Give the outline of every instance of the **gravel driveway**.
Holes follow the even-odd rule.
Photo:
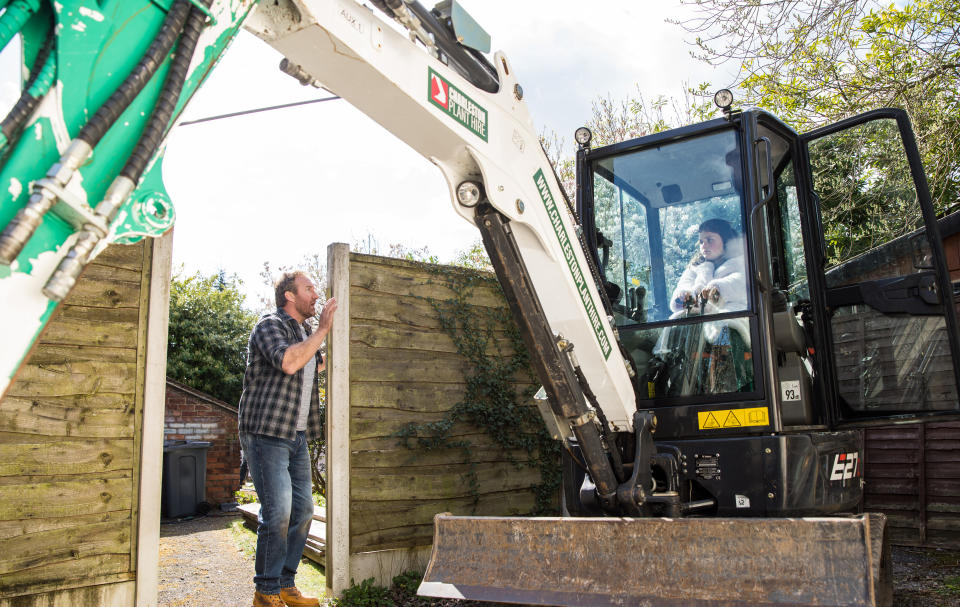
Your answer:
[[[250,607],[253,595],[253,559],[245,554],[236,544],[230,528],[232,522],[240,519],[239,515],[230,513],[215,513],[205,517],[161,526],[159,598],[160,607],[215,605],[225,607]],[[960,551],[893,547],[894,607],[957,607],[960,603]],[[446,605],[469,606],[468,602],[442,601]]]

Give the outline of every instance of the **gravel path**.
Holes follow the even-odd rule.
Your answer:
[[[253,559],[237,547],[230,526],[232,522],[240,519],[239,515],[230,513],[215,513],[206,517],[161,525],[159,599],[160,607],[211,605],[226,607],[250,607],[253,595]],[[894,607],[957,607],[960,603],[960,551],[893,547],[893,568],[895,595]],[[441,601],[433,604],[437,607],[468,607],[472,605],[495,606],[488,603],[481,604],[462,601]]]
[[[231,522],[241,520],[239,514],[230,513],[212,514],[205,517],[174,523],[161,524],[160,552],[159,603],[160,607],[179,607],[213,605],[228,607],[249,607],[252,603],[254,566],[253,559],[245,555],[235,543],[230,528]]]

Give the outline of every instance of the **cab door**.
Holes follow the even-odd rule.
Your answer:
[[[832,426],[864,425],[885,420],[950,416],[960,412],[957,387],[960,382],[960,352],[955,303],[930,194],[909,120],[903,110],[886,109],[870,112],[802,135],[800,141],[807,186],[801,197],[805,218],[808,263],[810,271],[811,302],[822,311],[817,365],[824,376]]]

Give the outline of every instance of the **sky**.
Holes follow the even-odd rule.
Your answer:
[[[169,138],[163,165],[164,182],[177,210],[173,253],[175,270],[213,274],[221,269],[242,279],[250,307],[258,306],[257,294],[267,292],[259,275],[265,260],[274,267],[295,265],[307,255],[318,252],[325,258],[328,244],[368,242],[384,251],[395,242],[416,249],[426,247],[442,261],[449,261],[479,238],[477,229],[454,213],[445,182],[436,167],[343,100],[332,101],[176,127]],[[641,91],[645,97],[681,95],[685,85],[708,81],[714,90],[729,85],[729,75],[693,59],[682,28],[665,21],[691,14],[678,0],[638,2],[634,0],[464,0],[460,2],[491,36],[493,50],[504,50],[520,81],[538,132],[554,130],[571,151],[573,131],[590,119],[592,103],[600,96],[620,100]],[[249,33],[242,32],[183,114],[181,122],[246,110],[330,96],[325,90],[304,87],[278,70],[281,55]],[[16,98],[9,66],[0,80],[0,96]]]

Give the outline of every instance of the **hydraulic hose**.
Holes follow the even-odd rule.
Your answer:
[[[102,106],[97,111],[76,137],[93,148],[143,89],[166,58],[183,29],[192,7],[190,0],[177,0],[168,13],[160,30],[141,60],[125,80]]]
[[[194,7],[189,16],[185,25],[162,90],[155,106],[154,111],[126,165],[119,174],[135,182],[139,180],[148,163],[160,145],[175,109],[187,76],[189,66],[205,23],[206,15],[198,8]],[[208,8],[212,0],[200,0]]]
[[[115,217],[120,207],[134,190],[148,163],[158,149],[174,112],[185,82],[190,64],[206,19],[204,12],[197,7],[193,7],[189,14],[161,91],[150,118],[120,175],[111,184],[103,200],[96,207],[95,212],[98,222],[85,224],[76,242],[61,261],[43,289],[44,295],[56,301],[62,301],[73,287],[80,274],[89,262],[91,253],[105,236],[110,223]],[[210,0],[199,0],[209,7]]]
[[[69,181],[81,165],[87,161],[98,142],[143,89],[163,62],[182,31],[192,7],[191,0],[177,0],[166,16],[160,30],[141,60],[118,88],[85,125],[60,158],[46,173],[46,177],[34,183],[33,190],[26,206],[22,208],[0,234],[0,264],[9,265],[18,256],[41,223],[45,215],[59,199],[59,192]]]
[[[475,86],[489,93],[495,93],[499,90],[500,86],[495,68],[486,61],[481,53],[470,53],[471,49],[460,44],[456,39],[452,31],[439,21],[436,15],[428,10],[415,0],[410,0],[407,4],[411,12],[417,17],[428,32],[433,35],[435,44],[447,56],[452,67]]]
[[[618,447],[615,443],[613,434],[608,421],[600,405],[596,396],[592,391],[583,372],[578,363],[573,369],[582,391],[587,400],[593,407],[600,422],[602,430],[601,436],[606,442],[610,455],[614,471],[618,481],[622,482],[628,479],[623,464],[621,455]]]
[[[607,316],[612,318],[613,308],[607,293],[601,273],[586,241],[582,230],[576,230],[578,240]],[[641,395],[640,374],[635,362],[617,335],[615,340],[621,355],[626,363],[635,394],[635,404],[637,411],[641,409],[640,399]],[[548,162],[556,181],[560,185],[559,190],[572,217],[577,217],[577,213],[570,201],[559,177],[553,163]],[[541,142],[541,147],[544,157],[548,157],[546,150]],[[611,320],[611,325],[616,329],[614,324]]]
[[[500,89],[496,70],[481,53],[460,44],[451,30],[437,18],[436,14],[427,9],[415,0],[371,0],[372,4],[389,16],[401,22],[413,31],[417,28],[419,37],[430,36],[432,44],[443,53],[451,67],[475,86],[490,93],[495,93]]]
[[[53,52],[56,38],[55,31],[52,26],[44,44],[37,56],[31,71],[31,77],[16,104],[0,124],[0,151],[11,141],[14,141],[38,105],[43,96],[47,93],[52,85],[56,75],[56,58]]]
[[[14,0],[6,9],[4,13],[0,18],[0,48],[4,48],[22,28],[27,21],[39,10],[40,0]]]

